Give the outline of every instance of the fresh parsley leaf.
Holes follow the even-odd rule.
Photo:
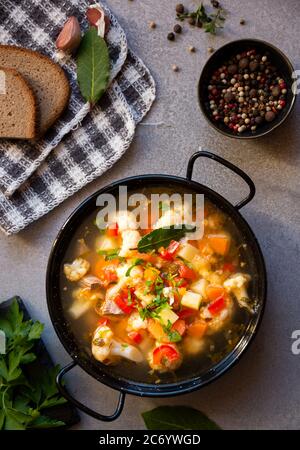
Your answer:
[[[59,369],[58,366],[48,369],[43,370],[39,366],[35,368],[36,376],[32,375],[33,371],[30,369],[32,362],[37,359],[34,349],[35,342],[40,338],[43,329],[43,325],[39,321],[24,320],[23,312],[20,309],[17,299],[14,299],[7,313],[1,319],[0,326],[4,325],[6,332],[7,346],[5,354],[0,354],[0,429],[11,430],[31,428],[47,428],[64,425],[64,423],[41,415],[41,411],[66,402],[66,401],[60,394],[56,386],[55,379]],[[28,370],[22,369],[26,366]]]

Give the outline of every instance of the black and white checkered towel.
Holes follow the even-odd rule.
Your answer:
[[[78,1],[66,0],[6,0],[0,3],[0,43],[20,46],[33,49],[45,54],[55,60],[57,56],[55,41],[58,34],[68,17],[75,15],[81,24],[82,29],[88,28],[85,14],[89,1],[85,0]],[[38,167],[59,143],[63,137],[81,121],[89,111],[89,106],[81,96],[76,79],[76,65],[73,58],[61,64],[66,72],[70,83],[72,93],[68,107],[63,115],[41,140],[35,144],[6,141],[0,141],[0,188],[7,197],[11,196]],[[111,24],[110,29],[106,37],[109,49],[111,64],[111,79],[114,79],[121,69],[126,59],[127,53],[127,45],[126,36],[116,19],[106,7],[102,5],[110,19]]]
[[[29,224],[47,213],[85,185],[99,176],[113,165],[124,153],[130,144],[134,135],[136,124],[141,121],[150,108],[155,98],[155,83],[149,71],[138,57],[128,50],[127,57],[123,66],[111,85],[98,104],[82,121],[80,126],[68,133],[39,166],[31,176],[9,198],[0,190],[0,228],[7,234],[17,233]],[[65,3],[57,0],[51,0],[52,3],[60,6]],[[38,0],[29,0],[35,4],[39,4]],[[24,3],[16,0],[15,4]],[[0,158],[0,169],[3,163]]]
[[[155,97],[155,85],[152,76],[141,60],[129,50],[126,61],[121,71],[92,113],[88,114],[82,122],[82,126],[68,134],[24,185],[9,199],[0,191],[0,228],[7,234],[17,233],[30,223],[40,218],[86,184],[99,176],[113,165],[124,153],[130,144],[134,135],[136,125],[150,109]]]

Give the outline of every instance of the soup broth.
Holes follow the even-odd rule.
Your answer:
[[[61,292],[64,312],[78,344],[88,357],[110,366],[116,376],[140,382],[151,383],[175,382],[204,373],[230,353],[240,339],[256,310],[253,280],[256,276],[246,242],[229,216],[205,198],[204,205],[204,235],[199,240],[189,240],[189,232],[170,240],[167,232],[161,246],[150,241],[154,248],[141,246],[141,240],[144,236],[153,237],[153,231],[183,223],[183,210],[177,210],[171,205],[161,205],[159,218],[153,223],[151,216],[151,203],[150,194],[160,192],[159,187],[141,191],[148,197],[149,229],[136,229],[131,210],[118,210],[114,221],[101,231],[96,224],[97,210],[85,219],[72,238],[61,268]]]

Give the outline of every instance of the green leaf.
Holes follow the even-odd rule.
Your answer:
[[[14,350],[9,353],[8,358],[8,374],[7,381],[12,381],[17,379],[22,373],[22,371],[19,366],[23,355],[22,353],[16,350]]]
[[[36,360],[36,355],[33,353],[28,353],[26,354],[21,357],[20,363],[23,364],[28,364]]]
[[[138,243],[138,251],[141,253],[159,249],[161,247],[167,247],[172,240],[178,240],[185,236],[186,233],[195,231],[196,227],[191,228],[185,225],[173,225],[168,228],[161,228],[154,230],[146,235],[142,237]]]
[[[31,340],[39,339],[40,338],[44,328],[44,325],[38,321],[36,321],[32,325],[28,335],[28,339]]]
[[[5,379],[6,381],[8,377],[8,371],[5,359],[3,356],[0,356],[0,377]]]
[[[7,430],[11,430],[26,429],[26,425],[30,422],[32,421],[32,416],[29,414],[24,414],[23,412],[10,408],[6,408],[6,414],[5,429]]]
[[[12,332],[12,328],[10,322],[5,318],[0,318],[0,330],[3,330],[7,338],[9,338],[11,336]]]
[[[13,331],[17,330],[21,324],[23,320],[23,312],[21,311],[20,310],[18,302],[16,298],[14,298],[11,304],[7,314],[7,319],[11,325]]]
[[[3,409],[0,409],[0,430],[2,429],[4,424],[5,418],[5,414]]]
[[[128,269],[126,272],[125,276],[128,277],[129,277],[132,269],[138,265],[142,264],[143,262],[144,264],[144,260],[140,258],[137,258],[134,262]]]
[[[182,406],[161,406],[141,414],[143,418],[147,429],[152,430],[216,430],[221,428],[218,425],[201,412],[193,408]]]
[[[50,418],[46,416],[40,415],[39,417],[32,422],[30,423],[28,428],[39,429],[43,429],[60,427],[65,425],[66,424],[62,421]]]
[[[89,102],[93,105],[98,101],[108,87],[110,72],[110,63],[107,45],[104,39],[98,36],[96,28],[90,28],[83,37],[77,55],[77,77],[81,93],[85,100]]]

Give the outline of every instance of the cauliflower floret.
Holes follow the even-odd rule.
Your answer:
[[[174,289],[171,287],[164,287],[162,291],[163,296],[169,299],[169,304],[172,305],[174,304],[175,298],[174,293]]]
[[[111,329],[106,325],[100,325],[96,330],[93,337],[92,344],[92,353],[95,359],[102,362],[107,359],[110,353],[111,348],[113,340],[113,333]]]
[[[223,285],[227,292],[231,292],[236,298],[240,306],[245,307],[251,311],[253,311],[252,310],[248,304],[247,305],[246,299],[248,299],[248,295],[247,288],[249,282],[251,278],[250,275],[242,273],[238,273],[233,275],[224,282]]]
[[[147,327],[147,319],[143,320],[138,312],[135,311],[129,316],[128,321],[127,327],[127,331],[137,331],[141,329],[146,329]]]
[[[105,362],[105,361],[110,362],[109,360],[112,355],[112,357],[119,356],[131,360],[135,362],[140,362],[143,360],[143,356],[141,352],[135,347],[115,340],[113,333],[109,326],[105,325],[100,325],[96,330],[93,337],[92,344],[92,354],[98,361]]]
[[[189,206],[185,204],[184,206],[179,206],[168,210],[164,212],[164,213],[157,221],[152,228],[156,229],[164,227],[168,227],[172,225],[179,225],[183,223],[185,217],[186,218],[190,218],[191,216]]]
[[[131,345],[115,341],[113,341],[111,348],[110,354],[113,356],[119,356],[137,363],[142,362],[144,358],[143,355],[140,350],[135,347]]]
[[[136,230],[126,230],[121,233],[122,237],[122,245],[119,254],[119,256],[124,257],[129,257],[131,254],[131,250],[137,247],[139,241],[141,237],[140,233]]]
[[[133,230],[137,229],[137,225],[136,218],[133,212],[132,212],[125,210],[119,210],[115,215],[112,220],[112,222],[117,222],[118,226],[120,232],[127,230]]]
[[[216,315],[212,314],[209,309],[209,305],[204,307],[200,311],[200,315],[201,319],[206,320],[208,319],[208,329],[206,335],[210,335],[220,331],[223,327],[224,328],[231,319],[234,312],[234,304],[231,298],[228,296],[225,300],[226,304],[225,308],[224,308]]]
[[[69,281],[75,282],[80,280],[80,279],[86,275],[90,268],[90,263],[86,260],[80,257],[74,260],[71,264],[66,263],[65,265],[64,263],[64,273],[66,277]]]

